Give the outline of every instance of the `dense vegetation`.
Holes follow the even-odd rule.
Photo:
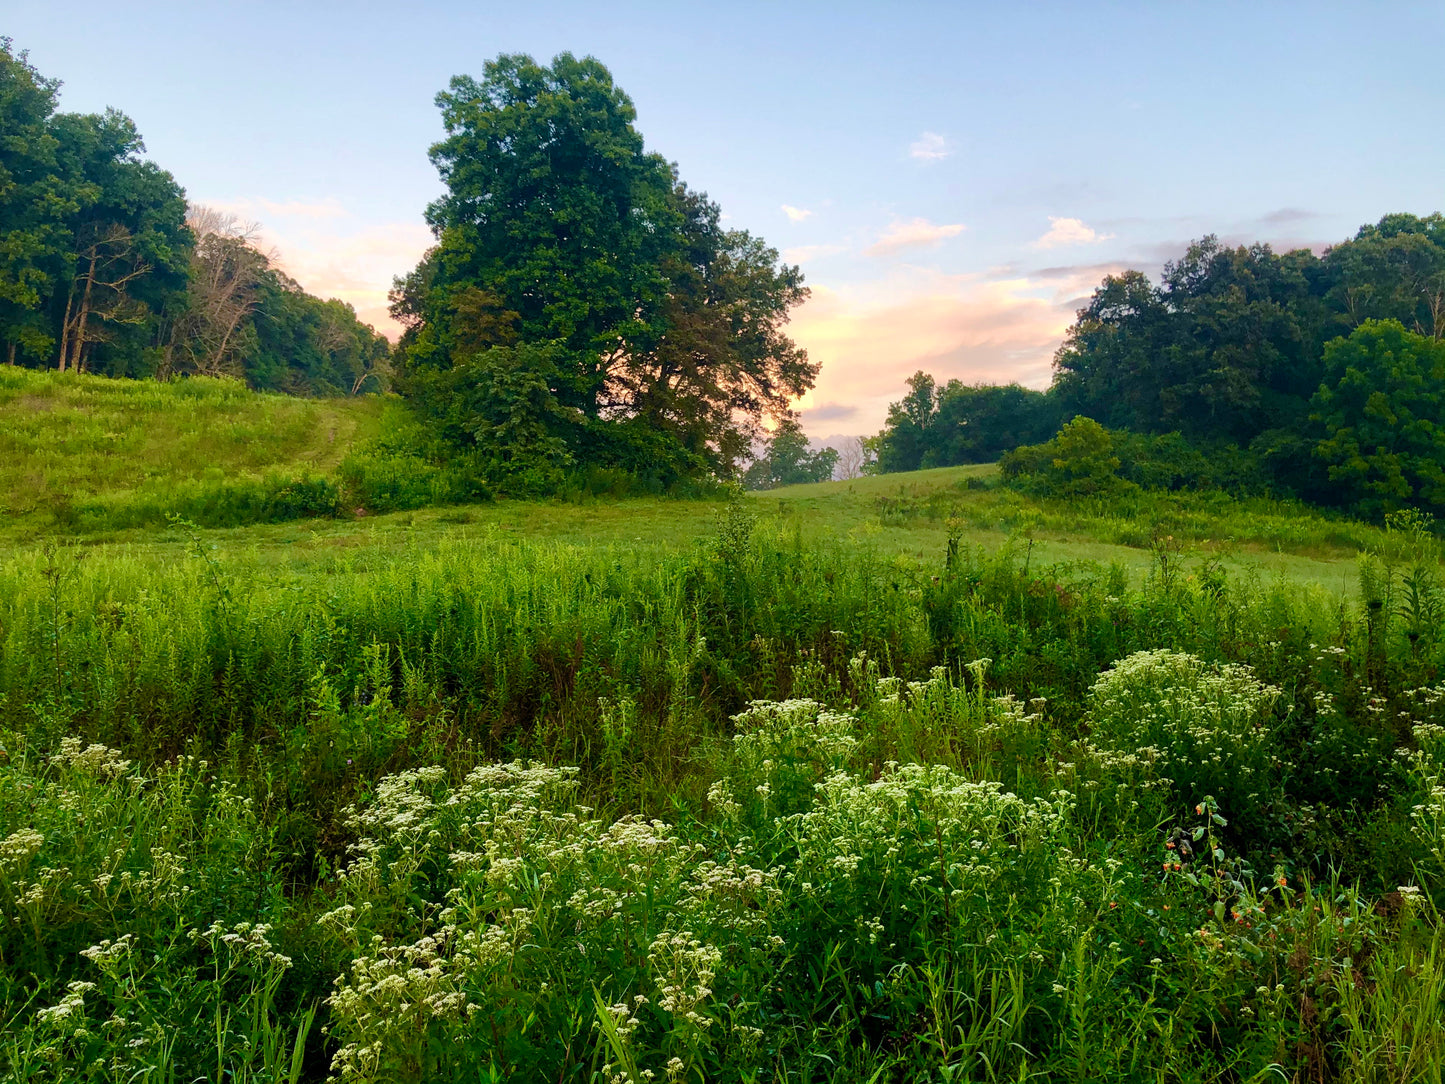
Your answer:
[[[115,109],[93,116],[55,112],[59,82],[39,75],[6,39],[0,39],[0,355],[7,364],[110,375],[165,379],[190,373],[242,377],[254,388],[306,395],[337,395],[380,390],[390,349],[386,341],[358,320],[348,304],[308,296],[252,244],[254,229],[205,208],[188,207],[182,188],[168,172],[140,157],[145,147],[133,121]]]
[[[13,550],[0,570],[0,745],[2,1071],[32,1080],[163,1078],[421,1080],[878,1080],[1102,1077],[1426,1079],[1443,1062],[1440,904],[1445,898],[1439,547],[1417,521],[1354,530],[1364,546],[1355,601],[1252,577],[1159,534],[1146,576],[1088,563],[1046,565],[1032,553],[1050,515],[1080,515],[1079,500],[1039,507],[1025,536],[990,555],[963,536],[966,488],[923,558],[889,557],[874,526],[841,540],[755,519],[752,502],[725,504],[700,542],[675,542],[667,510],[647,540],[559,545],[461,527],[422,547],[341,549],[302,564],[262,561],[243,536],[220,549],[181,526],[160,551]],[[896,490],[876,505],[883,518],[934,513]],[[1232,507],[1188,533],[1215,536],[1248,518]]]
[[[1445,399],[1445,217],[1390,214],[1318,257],[1306,250],[1277,254],[1264,244],[1231,249],[1208,236],[1166,267],[1158,285],[1137,271],[1106,277],[1078,318],[1055,359],[1055,382],[1046,394],[1015,387],[966,387],[955,381],[941,389],[919,372],[873,444],[879,471],[990,461],[1017,446],[1042,443],[1063,420],[1083,415],[1114,431],[1126,472],[1137,455],[1167,462],[1163,471],[1181,485],[1190,472],[1176,468],[1191,458],[1200,469],[1189,485],[1271,490],[1372,518],[1403,507],[1445,513],[1445,448],[1440,429]],[[1168,437],[1172,446],[1138,438]]]
[[[242,388],[354,393],[379,386],[386,350],[343,306],[307,297],[278,275],[234,221],[187,206],[123,117],[55,114],[55,90],[6,45],[0,58],[0,333],[16,366],[0,370],[0,466],[8,538],[0,554],[0,1078],[30,1081],[599,1081],[1435,1080],[1445,1066],[1445,583],[1431,509],[1442,497],[1439,220],[1392,216],[1324,257],[1197,244],[1157,288],[1135,274],[1105,281],[1064,346],[1051,392],[944,385],[918,373],[873,448],[882,472],[999,458],[1001,466],[823,484],[837,453],[811,451],[789,404],[817,371],[781,332],[802,278],[643,147],[630,102],[596,61],[504,56],[439,96],[448,136],[432,150],[448,191],[428,212],[438,243],[397,287],[399,399],[309,402]],[[1380,525],[1314,512],[1282,491],[1364,512]],[[715,499],[596,501],[639,489]],[[577,502],[480,502],[498,490]],[[739,475],[768,496],[720,489]]]

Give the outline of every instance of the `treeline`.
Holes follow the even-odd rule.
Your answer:
[[[1318,257],[1306,249],[1277,254],[1265,244],[1231,248],[1211,236],[1194,243],[1180,259],[1167,264],[1158,283],[1136,270],[1103,279],[1055,357],[1055,378],[1047,393],[1009,387],[967,387],[955,381],[939,389],[930,377],[916,373],[906,397],[892,406],[885,429],[871,441],[879,472],[992,460],[1017,446],[1039,444],[1074,416],[1092,419],[1105,429],[1126,473],[1133,455],[1154,464],[1134,473],[1170,484],[1264,488],[1371,517],[1409,506],[1445,514],[1445,215],[1390,214]],[[1173,434],[1173,443],[1135,439]]]
[[[112,108],[99,115],[57,112],[58,81],[40,75],[8,39],[0,39],[0,359],[10,364],[140,378],[201,374],[240,377],[254,388],[307,395],[353,394],[383,386],[390,346],[341,301],[313,298],[275,267],[254,242],[254,229],[229,216],[187,204],[184,191],[172,175],[141,156],[145,146],[132,119]]]

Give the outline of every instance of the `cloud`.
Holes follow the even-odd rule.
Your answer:
[[[785,204],[781,208],[783,212],[792,222],[796,223],[801,222],[813,215],[813,211],[809,209],[804,209]]]
[[[1315,219],[1321,217],[1318,213],[1298,208],[1286,207],[1262,216],[1259,220],[1262,224],[1273,225],[1287,225]]]
[[[934,224],[923,218],[917,217],[906,221],[895,221],[876,242],[864,250],[866,254],[876,256],[892,255],[906,248],[934,245],[944,239],[956,236],[967,228],[962,224]]]
[[[781,254],[784,262],[801,263],[834,255],[847,251],[847,247],[842,245],[828,244],[817,244],[791,247],[783,250]]]
[[[859,408],[855,404],[837,403],[826,403],[806,411],[804,419],[807,424],[823,424],[845,420],[851,418],[857,414]]]
[[[822,366],[816,387],[797,404],[810,431],[828,431],[836,421],[833,412],[840,403],[855,408],[848,420],[862,432],[876,432],[884,422],[889,403],[901,397],[907,377],[920,368],[941,381],[956,378],[969,382],[1017,382],[1036,387],[1048,386],[1052,357],[1074,317],[1076,294],[1072,282],[1049,282],[1026,276],[950,275],[914,270],[882,280],[838,290],[815,284],[813,295],[795,314],[788,333]]]
[[[1101,234],[1083,223],[1080,219],[1049,216],[1050,229],[1030,246],[1036,249],[1046,249],[1072,245],[1096,243],[1113,238],[1114,234]]]
[[[924,131],[909,147],[909,154],[911,158],[920,161],[929,162],[941,160],[948,157],[952,152],[947,141],[942,135],[929,131]]]

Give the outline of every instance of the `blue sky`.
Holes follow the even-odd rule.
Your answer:
[[[261,224],[284,265],[311,291],[345,298],[381,327],[390,277],[409,269],[429,240],[420,213],[439,188],[425,151],[441,132],[433,98],[453,73],[476,73],[498,52],[594,54],[634,99],[645,140],[721,204],[730,224],[757,232],[803,267],[815,294],[794,318],[794,336],[825,366],[817,387],[800,405],[813,435],[873,432],[914,369],[960,378],[1048,383],[1050,358],[1075,310],[1104,272],[1132,265],[1153,272],[1193,238],[1212,231],[1230,240],[1322,247],[1387,212],[1445,210],[1444,74],[1437,48],[1445,33],[1445,4],[712,4],[252,3],[8,4],[0,27],[43,73],[63,79],[62,108],[89,111],[113,104],[136,119],[154,159],[177,176],[193,201],[226,207]]]

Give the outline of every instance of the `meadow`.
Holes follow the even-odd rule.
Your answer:
[[[158,498],[145,517],[120,512],[167,482],[91,473],[88,519],[24,510],[7,521],[0,572],[0,1077],[31,1081],[486,1081],[1440,1080],[1445,1059],[1445,716],[1439,542],[1425,520],[1399,516],[1383,529],[1279,503],[1151,493],[1096,507],[1034,500],[1000,486],[991,468],[956,468],[706,499],[498,501],[208,528]],[[383,407],[300,403],[354,420],[344,450],[298,421],[290,453],[231,463],[207,482],[199,449],[175,460],[175,479],[225,486],[240,476],[333,479],[361,441],[384,439]],[[238,427],[292,408],[239,404]]]

